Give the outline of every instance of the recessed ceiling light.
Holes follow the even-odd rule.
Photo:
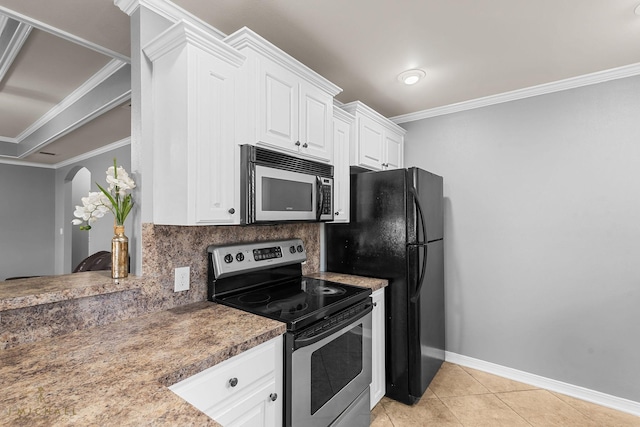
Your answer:
[[[417,69],[412,69],[403,72],[398,76],[398,80],[408,85],[413,85],[426,76],[426,74],[423,70]]]

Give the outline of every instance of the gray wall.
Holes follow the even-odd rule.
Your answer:
[[[54,273],[53,251],[54,247],[54,170],[0,163],[0,282],[8,277],[36,275],[49,275]]]
[[[56,201],[61,201],[56,204],[55,237],[55,264],[56,274],[66,274],[71,272],[74,266],[71,257],[71,244],[73,212],[76,205],[81,205],[81,200],[72,200],[70,193],[70,185],[65,183],[79,168],[86,167],[91,173],[91,191],[99,191],[96,182],[106,188],[106,171],[108,167],[113,165],[113,159],[117,158],[117,164],[124,167],[131,175],[131,157],[130,146],[126,145],[78,162],[61,167],[55,170]],[[92,225],[92,229],[88,231],[89,237],[89,255],[101,250],[111,251],[111,240],[113,236],[113,229],[114,219],[112,214],[108,213]],[[131,214],[125,222],[125,233],[130,239],[131,246],[133,237],[131,233]]]
[[[446,263],[447,350],[453,352],[639,402],[640,398],[640,77],[634,77],[402,124],[407,130],[405,160],[412,164],[445,176],[445,215]]]

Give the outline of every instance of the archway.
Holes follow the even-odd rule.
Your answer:
[[[71,203],[65,204],[65,218],[74,218],[73,213],[76,205],[82,205],[81,198],[87,196],[91,187],[91,172],[85,167],[72,168],[65,179],[65,193],[70,194]],[[70,246],[65,244],[65,248],[70,248],[70,257],[64,257],[71,262],[65,266],[65,272],[70,272],[84,259],[89,255],[89,232],[80,230],[77,226],[72,227]]]

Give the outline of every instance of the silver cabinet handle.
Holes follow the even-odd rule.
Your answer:
[[[271,393],[269,397],[271,401],[276,401],[278,397],[277,393]]]
[[[295,144],[296,146],[300,146],[302,144],[298,141],[296,141]]]
[[[305,142],[302,146],[304,147],[302,148],[308,148],[308,144],[306,143]]]
[[[234,208],[231,208],[227,211],[231,214],[234,214],[235,213],[235,209]]]
[[[340,212],[338,211],[334,213],[335,216],[339,216]]]
[[[234,378],[229,379],[229,381],[228,382],[231,387],[235,387],[238,383],[238,379],[234,377]]]

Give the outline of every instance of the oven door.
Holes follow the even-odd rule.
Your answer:
[[[318,336],[294,341],[292,347],[287,346],[287,351],[293,350],[289,357],[291,362],[287,383],[288,393],[285,416],[287,426],[326,427],[336,420],[371,384],[371,306],[355,317]],[[367,411],[361,425],[369,425],[370,417]]]

